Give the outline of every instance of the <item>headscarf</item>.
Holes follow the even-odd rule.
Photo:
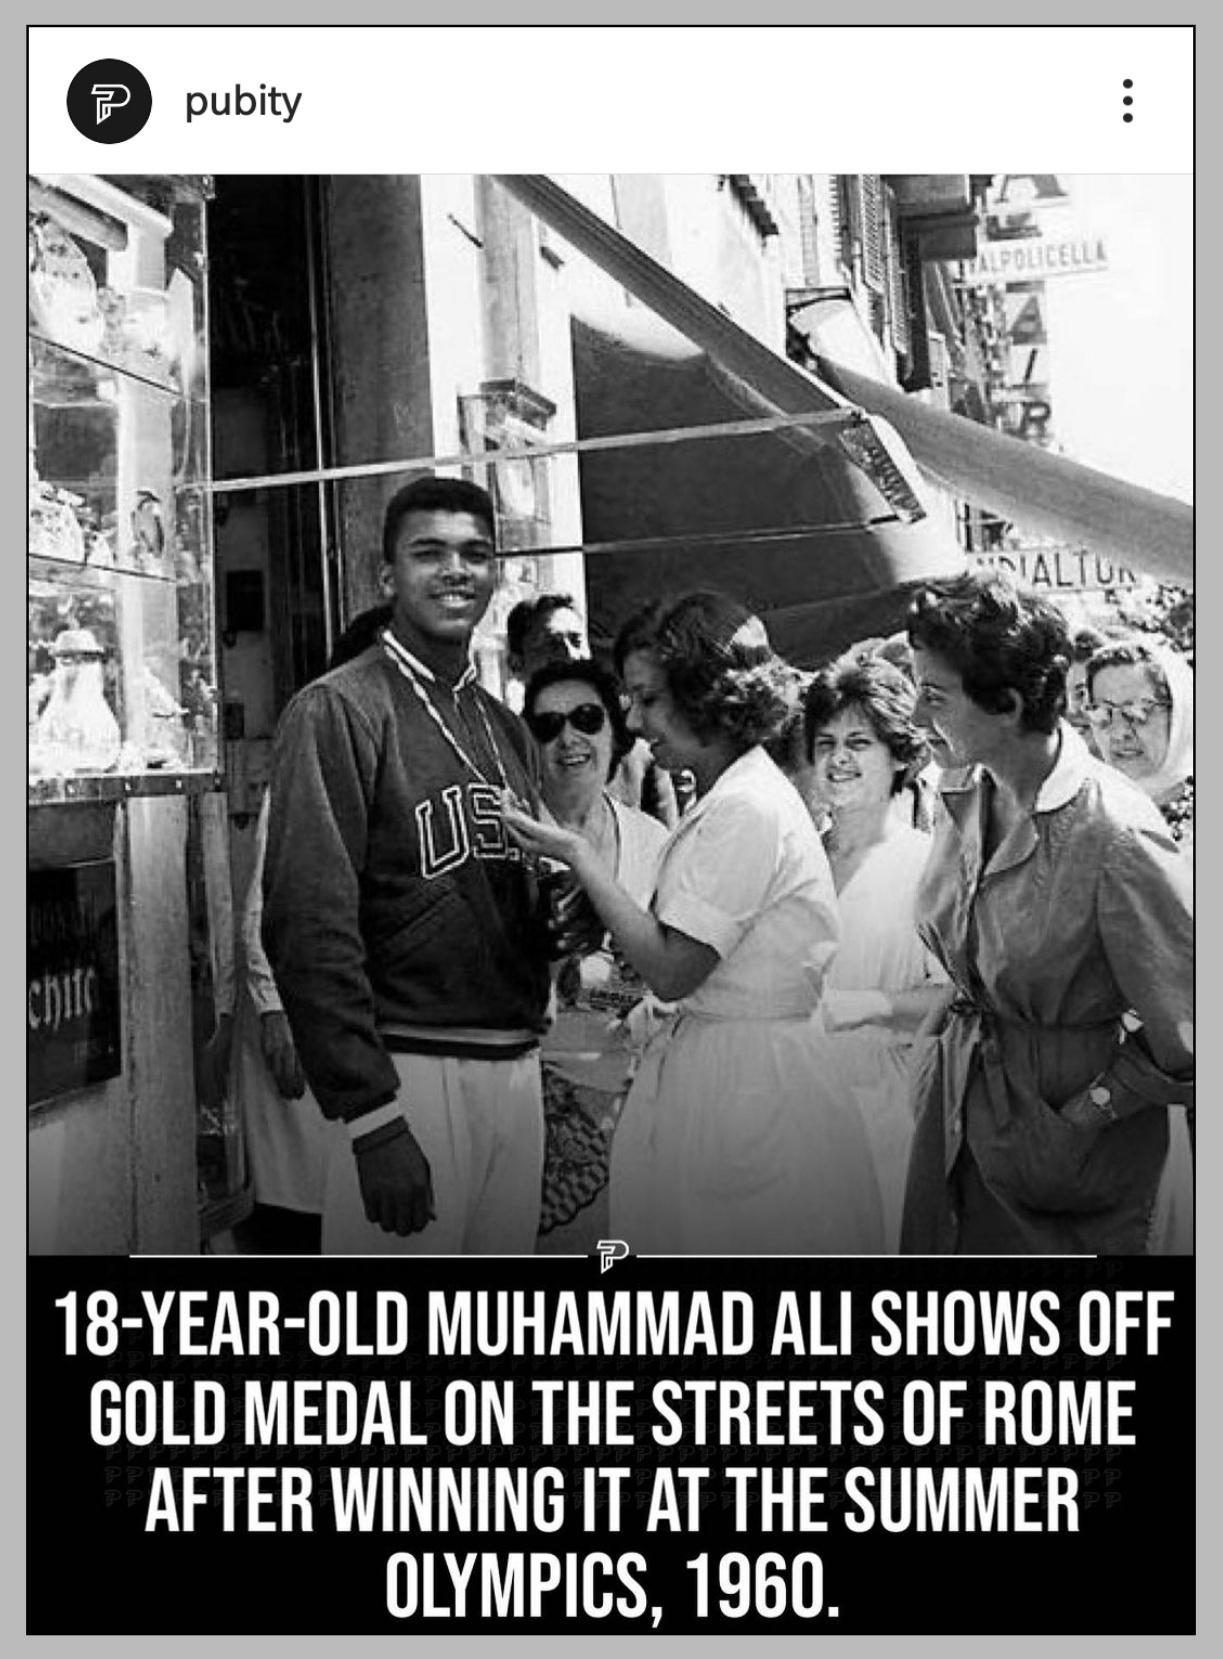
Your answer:
[[[1183,785],[1193,772],[1194,710],[1194,687],[1193,670],[1185,657],[1173,649],[1161,646],[1148,646],[1150,664],[1162,674],[1170,702],[1169,739],[1164,761],[1152,775],[1139,781],[1143,790],[1158,805]]]

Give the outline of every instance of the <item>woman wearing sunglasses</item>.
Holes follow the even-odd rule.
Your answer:
[[[1184,656],[1139,638],[1104,644],[1087,664],[1088,714],[1103,758],[1133,780],[1159,809],[1183,852],[1191,852],[1193,828],[1193,673]]]
[[[572,869],[624,956],[656,995],[677,1005],[673,1016],[647,1044],[624,1106],[612,1151],[609,1226],[636,1251],[676,1254],[870,1253],[882,1245],[879,1197],[865,1130],[848,1090],[839,1086],[828,1038],[813,1016],[838,934],[836,899],[826,857],[804,803],[762,747],[780,731],[796,700],[795,674],[773,652],[761,621],[722,593],[694,593],[659,611],[622,656],[631,727],[646,738],[660,766],[693,771],[699,795],[667,840],[649,909],[609,875],[584,838],[506,810],[509,831],[527,850],[561,860]]]
[[[541,1044],[546,1134],[540,1232],[549,1238],[548,1248],[586,1252],[606,1231],[606,1203],[597,1201],[607,1186],[610,1142],[631,1056],[621,1017],[645,992],[639,981],[631,985],[607,948],[562,964],[556,978],[555,1021]],[[543,801],[555,824],[580,837],[599,867],[643,905],[651,895],[666,828],[654,818],[613,798],[607,787],[632,743],[616,680],[592,661],[551,662],[532,677],[525,693],[523,716],[539,747]],[[581,1239],[576,1239],[568,1225],[585,1210]]]

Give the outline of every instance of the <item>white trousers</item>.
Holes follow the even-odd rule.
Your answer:
[[[533,1254],[538,1231],[544,1144],[544,1125],[538,1053],[510,1060],[485,1060],[394,1054],[404,1114],[430,1166],[436,1218],[421,1232],[402,1238],[366,1220],[353,1150],[346,1134],[333,1140],[324,1202],[322,1248],[323,1255],[369,1254],[416,1255],[473,1254]]]

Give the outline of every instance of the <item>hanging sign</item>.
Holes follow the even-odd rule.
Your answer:
[[[1135,572],[1087,549],[1063,547],[1027,547],[993,551],[972,556],[976,570],[982,574],[1004,572],[1034,590],[1047,596],[1054,592],[1096,592],[1118,588],[1136,588],[1140,580]]]
[[[1108,268],[1105,244],[1102,238],[1090,234],[1052,238],[1037,237],[999,243],[986,242],[981,244],[977,259],[964,263],[962,280],[973,284],[998,283],[1100,272]]]

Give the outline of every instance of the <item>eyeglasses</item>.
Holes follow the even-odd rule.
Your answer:
[[[566,712],[546,711],[527,714],[525,718],[529,729],[536,740],[542,744],[547,744],[559,737],[567,724],[572,725],[573,729],[583,735],[594,736],[603,730],[607,722],[607,712],[600,703],[583,703]]]
[[[1102,729],[1110,728],[1119,716],[1132,728],[1146,725],[1156,710],[1167,710],[1171,707],[1168,701],[1160,699],[1134,700],[1124,704],[1112,704],[1107,702],[1091,703],[1086,710],[1087,717],[1093,726]]]

